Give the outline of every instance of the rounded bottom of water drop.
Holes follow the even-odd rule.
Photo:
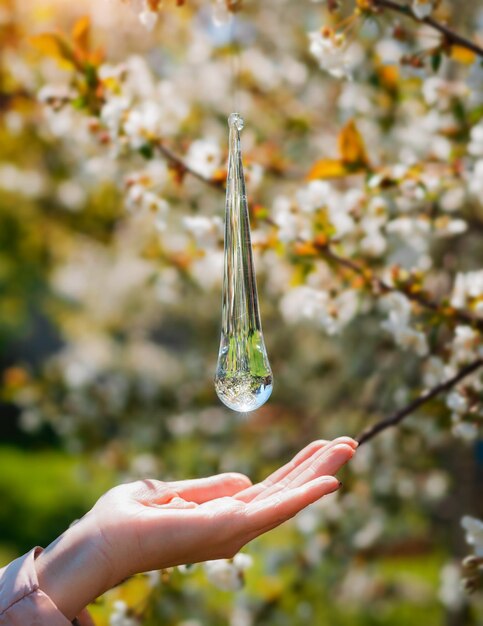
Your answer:
[[[272,376],[254,376],[248,373],[241,373],[231,377],[215,378],[215,386],[216,392],[220,400],[229,408],[238,412],[249,412],[260,408],[269,398],[272,392],[273,386],[273,381]]]

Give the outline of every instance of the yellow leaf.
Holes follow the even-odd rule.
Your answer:
[[[92,52],[88,55],[88,59],[91,65],[98,67],[103,61],[105,57],[105,54],[103,48],[98,48]]]
[[[73,27],[72,32],[72,38],[76,47],[81,51],[85,53],[89,49],[90,26],[90,19],[87,15],[77,20]]]
[[[295,252],[298,256],[311,257],[317,256],[317,250],[311,242],[300,242],[295,244],[294,248]]]
[[[368,165],[368,159],[363,140],[354,120],[350,120],[343,128],[339,134],[338,139],[338,144],[342,162],[349,165]]]
[[[469,65],[473,63],[476,57],[475,53],[462,46],[452,45],[450,55],[452,59],[458,62]]]
[[[344,163],[338,159],[321,159],[313,165],[307,176],[307,180],[308,180],[343,177],[348,173],[348,171]]]
[[[389,89],[393,89],[397,87],[399,76],[399,71],[397,66],[393,65],[382,65],[377,68],[377,73],[379,78],[381,82],[385,87]]]
[[[130,607],[134,607],[145,601],[152,591],[152,589],[149,585],[146,577],[139,576],[135,576],[124,582],[121,586],[117,588],[120,598]]]
[[[54,58],[62,66],[70,69],[75,67],[75,60],[72,51],[67,43],[58,35],[54,33],[45,33],[33,36],[30,39],[31,44],[39,51],[43,54]]]

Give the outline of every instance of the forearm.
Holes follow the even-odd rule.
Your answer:
[[[78,522],[67,530],[51,544],[37,557],[36,567],[40,589],[48,595],[62,613],[70,620],[77,616],[82,609],[114,584],[114,579],[105,550],[101,534],[92,517],[88,514]]]

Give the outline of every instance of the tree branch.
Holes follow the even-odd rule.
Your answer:
[[[419,293],[416,293],[393,286],[377,276],[369,269],[346,257],[338,254],[327,244],[316,248],[321,255],[363,278],[365,282],[381,292],[386,293],[397,292],[402,293],[410,300],[435,313],[441,313],[442,307],[440,303],[433,301]],[[177,154],[160,141],[156,141],[155,145],[162,155],[182,173],[187,173],[215,189],[222,191],[226,188],[220,179],[207,178],[187,165],[181,156]],[[471,326],[483,332],[483,320],[476,318],[465,311],[455,309],[451,309],[451,316],[454,320]],[[263,220],[270,225],[277,226],[272,219],[267,217]]]
[[[483,57],[483,48],[474,42],[460,35],[445,25],[429,16],[422,19],[417,18],[408,5],[402,5],[392,0],[372,0],[372,5],[376,7],[385,8],[401,14],[417,22],[425,23],[426,24],[443,35],[443,41],[448,44],[458,45],[467,49],[473,52],[477,55]]]
[[[425,392],[402,409],[383,419],[365,430],[356,438],[360,445],[369,441],[381,432],[397,425],[421,406],[453,387],[459,382],[483,366],[483,359],[479,358],[461,369],[456,375],[445,382]],[[436,313],[440,311],[441,307],[438,303],[425,298],[421,294],[408,293],[390,285],[375,275],[369,270],[351,259],[337,254],[326,244],[317,248],[326,258],[344,267],[373,285],[382,292],[402,292],[411,300]],[[220,180],[208,178],[186,165],[183,159],[160,142],[156,142],[156,146],[164,157],[182,172],[186,172],[199,180],[216,189],[223,192],[224,186]],[[483,320],[476,319],[464,311],[454,311],[453,315],[455,319],[483,330]],[[277,225],[268,217],[265,221],[272,225]]]
[[[442,393],[446,392],[462,380],[479,369],[483,364],[483,359],[479,358],[464,367],[454,376],[445,382],[440,384],[425,392],[418,397],[402,409],[383,419],[365,430],[356,438],[360,445],[361,445],[372,439],[381,432],[389,428],[396,426],[417,409]]]

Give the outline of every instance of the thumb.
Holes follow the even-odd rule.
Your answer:
[[[204,478],[173,482],[169,482],[169,486],[178,493],[181,498],[200,504],[210,500],[228,496],[232,496],[251,485],[250,479],[246,476],[242,474],[233,472],[215,475]]]

